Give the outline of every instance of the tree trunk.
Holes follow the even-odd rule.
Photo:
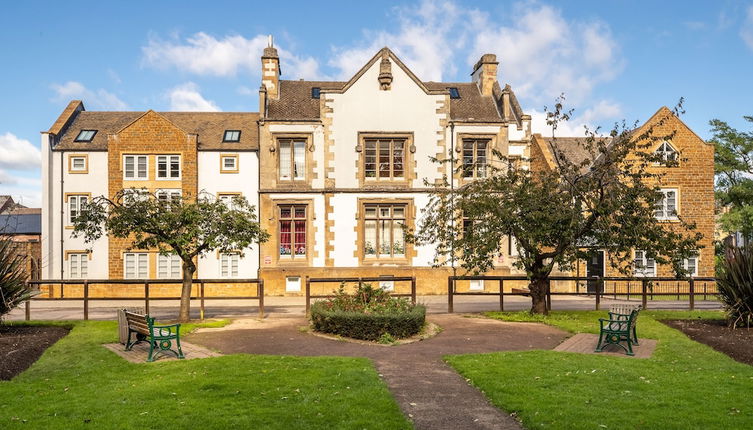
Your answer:
[[[190,299],[192,287],[192,279],[196,268],[192,263],[190,264],[184,261],[183,264],[183,278],[180,305],[180,311],[179,322],[188,322],[190,319]]]
[[[531,311],[532,314],[539,314],[548,315],[549,313],[546,300],[547,294],[546,295],[548,284],[546,276],[541,278],[533,277],[529,285],[529,289],[531,293],[532,304]]]

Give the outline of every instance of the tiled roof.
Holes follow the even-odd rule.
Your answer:
[[[7,234],[41,234],[41,213],[37,213],[35,214],[6,214],[0,215],[0,233]]]
[[[259,118],[258,113],[214,112],[163,112],[159,113],[185,132],[198,135],[199,150],[255,150],[259,148],[258,129],[256,123]],[[54,149],[59,150],[107,150],[107,135],[116,133],[141,116],[145,112],[113,112],[81,111],[76,114],[69,126],[63,130]],[[240,143],[222,143],[224,130],[241,130]],[[74,142],[80,131],[85,129],[98,130],[91,142]]]
[[[311,97],[312,88],[318,87],[324,90],[329,89],[340,89],[347,83],[335,81],[302,81],[283,80],[279,81],[280,95],[279,99],[268,99],[268,111],[267,118],[273,120],[287,120],[318,119],[320,115],[320,100]]]

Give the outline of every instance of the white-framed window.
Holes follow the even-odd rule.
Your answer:
[[[279,179],[284,180],[305,180],[306,167],[305,165],[306,159],[306,150],[307,138],[282,138],[278,139],[279,153]]]
[[[483,291],[485,286],[485,284],[484,280],[470,280],[469,289],[469,290],[474,291]]]
[[[69,217],[68,219],[69,225],[72,225],[75,218],[80,215],[85,206],[88,202],[89,196],[87,195],[68,195],[68,213]]]
[[[70,171],[77,173],[86,173],[88,169],[87,168],[87,157],[82,155],[83,156],[70,156]]]
[[[134,201],[144,201],[149,199],[149,191],[145,189],[137,188],[127,188],[123,190],[123,194],[122,201],[125,202],[129,202],[130,200]]]
[[[390,280],[383,280],[379,281],[379,286],[382,290],[390,292],[394,291],[394,281]]]
[[[672,189],[668,188],[660,190],[661,195],[655,204],[655,214],[656,218],[662,220],[677,219],[677,213],[678,193],[677,189]]]
[[[670,143],[665,141],[659,146],[655,152],[655,154],[659,156],[663,162],[673,162],[677,161],[678,157],[678,153]]]
[[[148,155],[123,155],[123,163],[124,179],[129,180],[144,180],[148,179]]]
[[[237,173],[239,169],[238,164],[238,155],[221,155],[221,173]]]
[[[176,254],[163,255],[159,254],[157,258],[157,277],[161,279],[176,279],[181,278],[182,272],[182,259]]]
[[[241,193],[220,193],[217,195],[217,199],[227,206],[227,207],[231,209],[235,209],[235,200],[241,198]]]
[[[88,265],[89,255],[86,253],[72,253],[68,255],[69,263],[69,279],[86,279],[88,276]]]
[[[158,200],[164,202],[169,202],[181,200],[180,199],[182,192],[180,189],[158,189],[155,194]]]
[[[173,180],[180,179],[181,175],[181,164],[180,155],[157,155],[156,160],[157,180]]]
[[[286,292],[300,292],[301,290],[301,278],[297,276],[293,277],[286,277]]]
[[[149,268],[148,257],[148,253],[124,253],[124,279],[144,279],[148,278]]]
[[[224,253],[220,255],[220,276],[223,278],[234,278],[238,277],[239,270],[239,263],[240,255],[237,253]]]
[[[634,253],[634,272],[635,276],[642,277],[656,277],[656,264],[654,258],[648,258],[645,251],[641,250],[635,250]]]
[[[698,271],[699,255],[696,251],[693,255],[688,258],[684,259],[683,264],[684,268],[688,273],[689,276],[698,276]]]

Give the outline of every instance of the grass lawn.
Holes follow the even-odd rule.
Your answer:
[[[519,416],[527,428],[598,429],[636,428],[651,429],[734,429],[753,428],[753,405],[749,399],[753,390],[753,367],[739,363],[705,345],[693,341],[680,332],[659,323],[656,319],[705,318],[722,318],[721,312],[646,311],[642,313],[638,325],[638,336],[660,340],[657,349],[651,359],[639,359],[547,351],[534,351],[450,356],[445,359],[483,392],[496,405]],[[533,317],[526,313],[489,313],[488,316],[508,321],[540,321],[574,333],[583,332],[598,333],[598,318],[607,316],[603,312],[555,312],[549,317]]]
[[[29,369],[11,381],[0,381],[0,428],[122,429],[175,428],[229,429],[266,428],[292,429],[297,428],[411,428],[368,359],[351,358],[232,355],[207,359],[135,364],[127,362],[99,344],[117,342],[116,322],[72,322],[72,331],[52,347]]]

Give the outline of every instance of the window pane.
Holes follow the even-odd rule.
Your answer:
[[[160,156],[157,158],[158,174],[158,178],[163,178],[167,177],[167,157],[165,156]]]
[[[395,141],[393,145],[393,177],[403,177],[404,170],[403,163],[404,156],[403,143],[402,141]]]
[[[393,209],[393,214],[394,218],[404,218],[405,214],[405,208],[401,206],[395,206]]]
[[[69,254],[70,264],[70,277],[73,278],[78,278],[79,274],[78,273],[78,255],[76,254],[71,254],[70,256]]]
[[[235,169],[235,158],[233,157],[224,157],[223,160],[224,169],[231,170]]]
[[[148,157],[146,156],[139,156],[137,162],[138,160],[138,177],[141,178],[147,178],[147,167]]]
[[[294,141],[294,179],[301,179],[305,178],[305,141]]]
[[[379,207],[379,217],[382,218],[389,218],[390,216],[390,207],[388,206],[381,206],[383,207]]]
[[[474,149],[474,145],[473,141],[464,141],[463,146],[463,177],[473,177]]]
[[[379,178],[390,178],[390,141],[379,140]]]
[[[86,278],[88,275],[88,255],[86,254],[79,254],[79,276],[82,278]]]
[[[486,176],[487,152],[487,142],[481,141],[477,142],[476,155],[476,173],[477,177],[482,178]]]
[[[367,206],[365,209],[365,216],[369,218],[376,218],[377,216],[377,208],[373,206]]]
[[[227,277],[229,273],[229,266],[228,255],[226,254],[221,254],[221,268],[220,273],[221,271],[221,277]]]
[[[231,257],[231,276],[233,277],[237,277],[238,275],[239,259],[239,255],[237,254],[232,254]]]
[[[393,243],[392,248],[394,256],[403,256],[405,251],[403,235],[402,221],[394,220],[392,225],[393,233]]]
[[[379,256],[390,256],[391,254],[392,243],[391,236],[391,221],[387,220],[378,220],[379,236]]]
[[[373,220],[366,220],[364,226],[364,254],[368,256],[371,255],[376,255],[377,238],[376,225],[377,221]]]
[[[364,166],[365,172],[365,177],[376,177],[377,153],[376,141],[371,140],[365,142],[365,162]]]
[[[133,254],[126,254],[125,259],[125,278],[135,278],[135,255]]]
[[[291,179],[291,152],[290,141],[282,141],[280,145],[280,179]]]
[[[180,176],[180,156],[175,155],[170,157],[170,177],[173,178],[179,178]]]
[[[280,209],[280,217],[283,218],[292,218],[292,206],[281,206]]]
[[[134,176],[134,157],[130,156],[126,156],[125,159],[125,177],[128,178],[133,178]]]
[[[666,216],[676,216],[676,191],[668,191],[666,194]]]
[[[280,255],[292,255],[292,247],[291,238],[292,233],[291,231],[292,225],[292,221],[280,221]]]
[[[295,255],[306,255],[306,221],[295,221],[295,228],[294,247]]]
[[[295,218],[305,218],[306,216],[306,210],[304,206],[297,206],[294,208]]]

